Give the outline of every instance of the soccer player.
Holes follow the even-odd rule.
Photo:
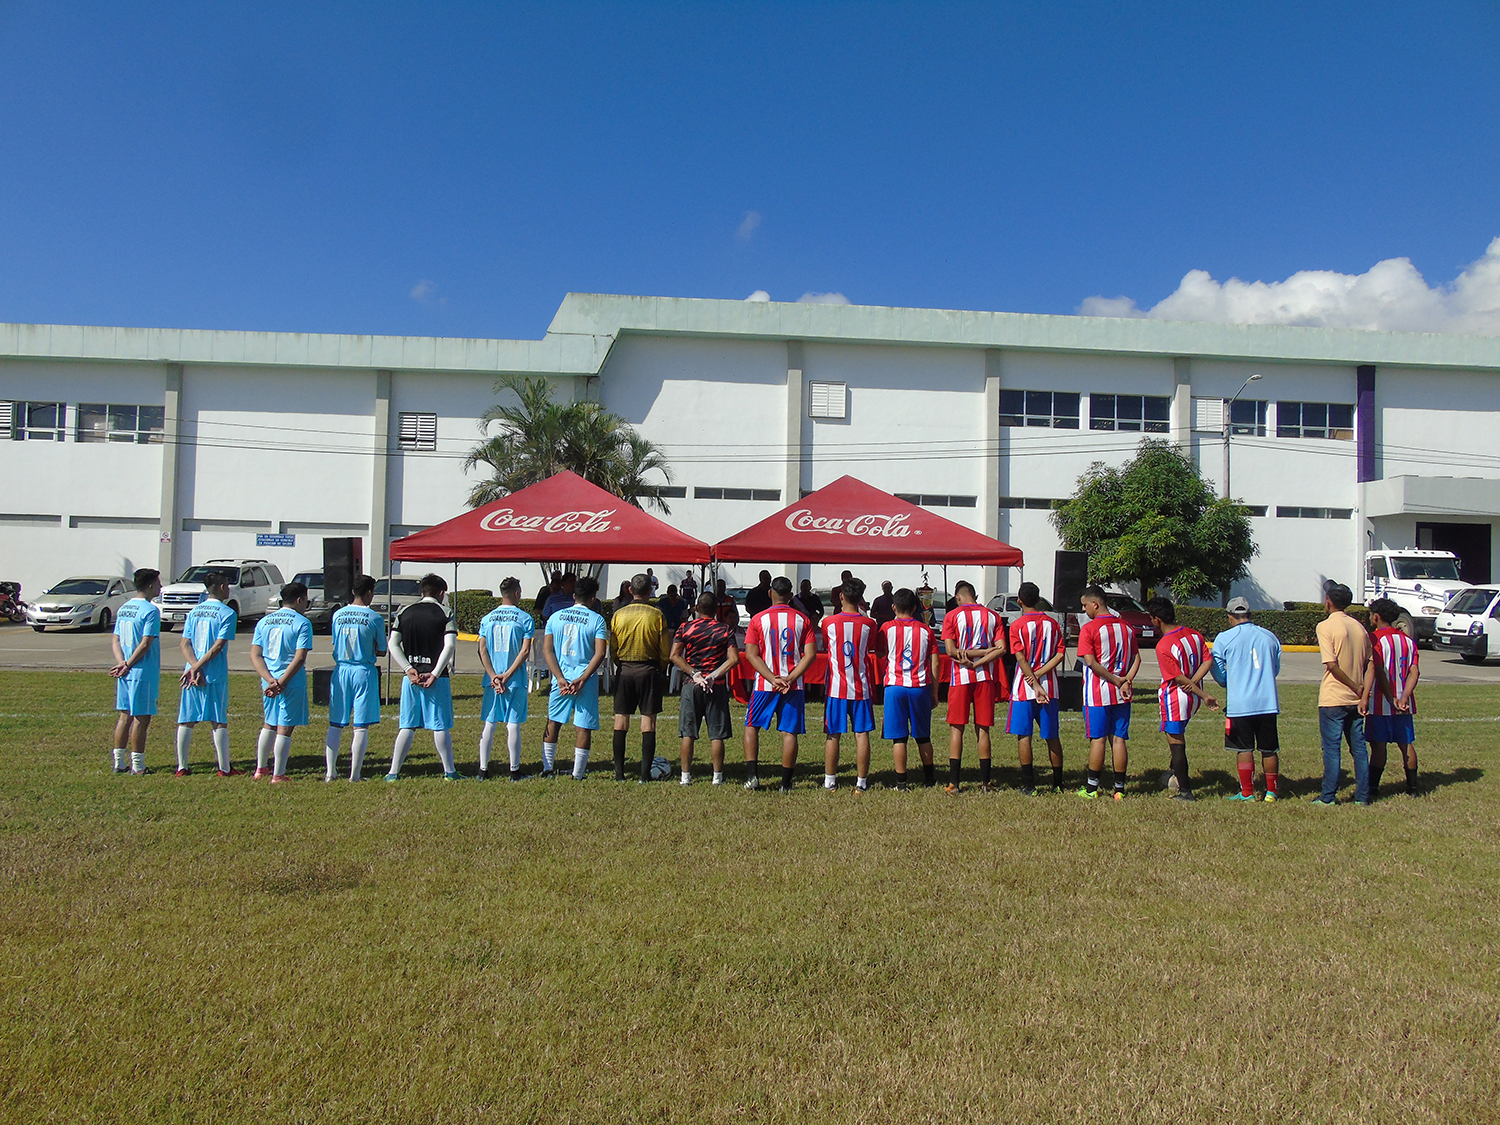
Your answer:
[[[932,711],[938,700],[937,641],[930,627],[917,617],[922,605],[916,593],[907,587],[896,590],[891,601],[895,617],[880,627],[881,645],[887,656],[884,696],[883,736],[893,742],[893,756],[898,790],[907,791],[907,744],[909,739],[916,739],[924,774],[924,785],[930,788],[935,785],[935,768],[930,732]]]
[[[1325,608],[1328,615],[1316,628],[1324,674],[1319,691],[1319,724],[1323,763],[1322,789],[1312,802],[1324,806],[1335,806],[1342,761],[1342,742],[1348,740],[1355,777],[1355,803],[1369,804],[1367,747],[1364,725],[1368,685],[1373,675],[1371,643],[1365,627],[1345,612],[1352,601],[1352,593],[1346,585],[1332,583],[1325,591]]]
[[[775,721],[782,738],[782,792],[790,792],[795,771],[799,737],[805,730],[805,705],[802,677],[816,656],[816,638],[807,617],[789,604],[793,593],[791,581],[783,576],[769,582],[770,607],[752,618],[747,630],[746,655],[756,674],[744,732],[744,748],[748,777],[744,788],[759,789],[758,768],[759,732]]]
[[[219,777],[237,776],[240,772],[232,768],[227,727],[228,709],[228,668],[227,645],[237,634],[237,612],[227,604],[230,576],[223,572],[213,572],[204,577],[206,597],[190,610],[183,627],[180,648],[186,664],[182,673],[177,734],[177,776],[187,776],[191,740],[197,722],[209,722],[218,764],[217,771]]]
[[[649,575],[637,573],[628,583],[630,602],[616,609],[609,623],[610,642],[618,669],[614,695],[613,754],[616,781],[625,781],[626,744],[631,716],[639,709],[642,735],[642,753],[639,781],[649,783],[656,750],[656,718],[661,709],[664,668],[670,657],[671,639],[662,612],[649,601],[651,591]]]
[[[1008,713],[1008,732],[1017,737],[1018,760],[1021,772],[1021,792],[1029,797],[1036,794],[1032,749],[1033,726],[1048,746],[1054,792],[1061,792],[1063,783],[1063,753],[1059,730],[1058,669],[1065,659],[1066,641],[1063,629],[1053,617],[1038,610],[1040,592],[1035,583],[1025,582],[1018,588],[1017,597],[1023,612],[1010,628],[1009,648],[1016,656],[1016,667]]]
[[[605,660],[609,630],[603,617],[588,607],[598,591],[598,579],[587,575],[577,581],[574,591],[574,606],[554,612],[547,620],[543,641],[543,655],[553,678],[543,745],[543,777],[554,777],[557,742],[563,724],[571,722],[577,730],[572,778],[582,780],[586,777],[592,734],[599,726],[599,687],[596,674]]]
[[[258,740],[256,780],[269,774],[272,784],[289,781],[287,770],[291,740],[295,727],[308,725],[309,715],[306,663],[312,647],[312,626],[305,613],[309,605],[307,587],[298,581],[285,585],[280,592],[281,607],[261,618],[254,630],[251,651],[251,663],[262,679],[264,724]],[[272,753],[272,767],[266,769],[267,751]]]
[[[450,670],[456,655],[457,629],[453,616],[443,603],[448,583],[436,574],[426,574],[418,583],[422,598],[402,611],[390,636],[389,647],[393,659],[404,675],[399,714],[399,728],[394,744],[390,769],[385,780],[392,783],[397,780],[418,728],[431,731],[446,781],[462,780],[455,766],[451,731],[454,724]]]
[[[1087,782],[1077,795],[1089,799],[1097,798],[1107,742],[1113,745],[1113,796],[1116,801],[1123,800],[1128,762],[1128,744],[1133,683],[1140,667],[1140,657],[1131,627],[1108,608],[1103,589],[1095,584],[1085,588],[1080,599],[1088,619],[1080,631],[1078,652],[1085,665],[1083,689],[1084,715],[1090,749]]]
[[[381,614],[371,608],[376,583],[372,576],[361,575],[351,588],[351,604],[340,608],[332,615],[330,628],[336,665],[330,685],[329,726],[325,741],[326,783],[337,779],[337,762],[343,729],[352,724],[350,781],[361,781],[363,763],[368,748],[369,728],[381,722],[381,677],[376,661],[387,652],[385,621]]]
[[[1369,605],[1371,622],[1375,627],[1373,645],[1375,675],[1370,686],[1366,729],[1370,750],[1369,779],[1369,798],[1372,802],[1378,798],[1379,783],[1387,758],[1388,743],[1396,742],[1402,755],[1408,796],[1418,796],[1414,719],[1416,708],[1414,693],[1419,677],[1419,658],[1416,644],[1397,624],[1401,609],[1392,599],[1379,598]]]
[[[1189,778],[1186,744],[1186,726],[1202,703],[1212,710],[1218,710],[1218,700],[1201,690],[1201,682],[1212,666],[1205,658],[1207,651],[1205,639],[1196,629],[1175,625],[1175,607],[1167,599],[1158,597],[1149,600],[1145,607],[1159,638],[1155,649],[1160,675],[1158,694],[1162,730],[1168,741],[1171,772],[1176,783],[1175,800],[1194,801]]]
[[[1234,597],[1226,606],[1230,626],[1215,636],[1212,652],[1212,674],[1217,683],[1227,688],[1225,706],[1225,748],[1236,752],[1242,799],[1253,800],[1254,751],[1261,750],[1265,780],[1265,802],[1278,800],[1279,742],[1277,727],[1279,705],[1276,678],[1279,672],[1281,644],[1274,634],[1250,621],[1250,605],[1244,597]]]
[[[695,617],[679,629],[674,638],[670,658],[686,677],[679,701],[679,735],[681,739],[681,785],[690,784],[694,743],[705,721],[710,742],[714,786],[723,784],[725,743],[732,731],[728,688],[725,679],[738,665],[739,657],[735,644],[735,629],[716,621],[717,601],[711,593],[705,593],[698,599]]]
[[[160,682],[160,609],[152,603],[161,591],[160,573],[156,570],[143,568],[135,571],[133,578],[136,595],[119,608],[112,639],[115,662],[109,673],[117,681],[116,696],[117,721],[114,730],[112,755],[113,773],[127,773],[126,752],[130,751],[128,772],[137,776],[145,774],[145,743],[151,717],[156,714]]]
[[[535,632],[535,620],[532,614],[519,608],[521,587],[519,579],[507,576],[499,586],[501,603],[480,621],[478,654],[484,673],[482,709],[483,726],[479,747],[479,778],[488,779],[491,775],[489,767],[492,746],[497,727],[504,723],[509,757],[509,777],[513,782],[521,779],[521,730],[528,717],[528,682],[527,669]]]
[[[1004,683],[997,676],[997,669],[1003,675],[1003,667],[996,663],[1006,651],[1004,634],[998,614],[978,603],[975,588],[968,581],[959,581],[953,590],[957,605],[946,614],[942,623],[942,638],[950,663],[950,675],[947,720],[950,726],[949,782],[944,791],[950,794],[959,793],[964,732],[971,713],[976,732],[982,792],[991,792],[991,729],[993,725],[997,687]]]
[[[864,593],[864,583],[855,577],[840,586],[841,612],[823,618],[820,629],[828,659],[825,710],[825,790],[835,790],[840,751],[841,735],[847,731],[854,733],[857,765],[856,792],[866,792],[869,785],[870,733],[874,728],[871,682],[868,663],[870,647],[877,630],[875,620],[858,612]]]

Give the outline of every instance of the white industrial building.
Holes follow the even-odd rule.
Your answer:
[[[670,522],[711,544],[847,472],[1023,549],[1030,576],[1049,592],[1056,538],[1045,511],[1093,461],[1120,463],[1153,431],[1191,450],[1206,478],[1223,483],[1222,405],[1254,375],[1233,410],[1232,492],[1250,506],[1260,554],[1240,592],[1260,606],[1317,598],[1326,576],[1360,587],[1363,552],[1377,545],[1456,549],[1468,581],[1489,581],[1500,519],[1500,338],[932,310],[570,294],[542,340],[522,341],[0,324],[0,438],[0,578],[21,581],[28,597],[68,574],[124,572],[145,564],[173,574],[211,557],[265,557],[287,574],[321,566],[321,536],[363,536],[367,570],[378,571],[388,541],[460,513],[472,481],[461,469],[499,375],[546,376],[560,397],[595,398],[663,447],[674,467]],[[462,586],[493,586],[507,568],[465,565]],[[1017,586],[1015,571],[974,575],[989,593]],[[728,570],[731,585],[753,583],[754,565]],[[823,588],[837,567],[802,569]],[[292,546],[256,546],[261,535],[292,536]],[[916,582],[915,569],[862,576]],[[655,567],[672,580],[681,568]]]

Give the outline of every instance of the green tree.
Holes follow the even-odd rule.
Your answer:
[[[1116,469],[1096,461],[1080,478],[1073,498],[1058,505],[1050,517],[1067,550],[1088,552],[1090,580],[1097,582],[1141,581],[1143,589],[1169,584],[1177,600],[1202,598],[1216,591],[1226,596],[1231,583],[1247,576],[1249,560],[1257,554],[1246,507],[1238,501],[1217,498],[1187,456],[1166,440],[1143,439],[1133,459]]]
[[[495,393],[511,392],[517,400],[512,404],[496,404],[485,411],[478,424],[483,440],[471,449],[464,462],[465,473],[478,467],[488,472],[472,486],[468,499],[470,507],[479,507],[568,469],[640,508],[653,508],[666,515],[671,511],[658,489],[674,480],[670,466],[660,448],[637,433],[631,425],[594,402],[556,403],[546,379],[507,375],[497,381]]]

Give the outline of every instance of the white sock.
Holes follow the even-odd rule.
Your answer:
[[[859,790],[868,790],[869,786],[868,777],[858,777],[856,780],[856,785]]]
[[[144,772],[145,768],[145,756],[144,752],[136,752],[132,751],[130,755],[130,762],[132,771],[139,773]]]
[[[544,771],[552,771],[555,767],[555,761],[557,746],[556,742],[543,742],[542,747],[543,767]]]
[[[277,733],[274,738],[274,761],[273,776],[285,776],[288,762],[291,742],[291,736]]]
[[[265,770],[268,766],[276,731],[272,728],[263,726],[260,731],[257,742],[257,771]]]
[[[227,726],[212,727],[211,737],[218,761],[218,769],[225,773],[229,773],[232,767],[229,743],[229,734]]]
[[[332,780],[338,776],[337,769],[337,761],[339,753],[342,734],[342,728],[330,725],[325,739],[326,779]]]
[[[508,722],[506,726],[507,745],[509,754],[509,767],[512,773],[519,773],[521,766],[522,740],[522,728],[519,722]]]
[[[456,772],[451,731],[434,731],[433,735],[435,747],[445,774]]]
[[[830,790],[836,789],[836,775],[825,773],[824,782],[824,788]]]
[[[389,775],[394,776],[398,775],[413,741],[415,731],[410,728],[403,728],[398,731],[393,747],[392,758]]]
[[[362,767],[368,745],[369,733],[368,727],[356,727],[352,737],[352,757],[350,777],[351,781],[361,780],[362,775]]]
[[[691,782],[691,770],[684,770],[681,774],[681,784],[687,785]]]
[[[113,762],[114,769],[121,769],[125,768],[126,754],[125,748],[112,748]]]
[[[489,767],[492,746],[497,723],[490,721],[486,721],[483,726],[479,746],[479,767],[481,771],[487,771]]]
[[[177,727],[176,746],[178,770],[186,770],[188,766],[190,747],[194,727],[188,724],[182,724]]]
[[[713,784],[722,784],[724,777],[723,771],[713,771]]]
[[[574,779],[582,779],[585,775],[589,758],[590,750],[581,748],[575,748],[573,775]]]

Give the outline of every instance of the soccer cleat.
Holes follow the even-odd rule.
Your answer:
[[[790,793],[793,791],[793,787],[788,784],[782,784],[778,786],[778,792],[783,793]]]
[[[452,782],[464,780],[464,776],[460,773],[456,771],[445,772],[444,779],[446,781]]]
[[[747,790],[759,790],[760,784],[757,777],[752,777],[745,782],[743,787]]]
[[[863,786],[856,784],[853,790],[856,795],[868,793],[869,789],[868,785]]]
[[[362,776],[352,776],[347,779],[351,782],[362,782],[366,779]]]
[[[271,780],[271,784],[290,782],[291,778],[287,775],[283,774],[281,775],[272,775]]]
[[[898,782],[893,787],[896,791],[905,793],[910,791],[910,783]]]
[[[1097,798],[1099,794],[1098,788],[1091,789],[1086,786],[1075,791],[1075,795],[1083,799],[1089,800],[1093,800]]]
[[[187,768],[180,768],[175,771],[174,776],[179,777],[184,777],[191,776],[191,770]]]
[[[1117,802],[1120,802],[1124,800],[1124,793],[1120,790],[1114,790],[1112,794],[1112,799]]]
[[[946,794],[955,795],[960,792],[960,788],[957,784],[949,783],[943,787],[943,792]]]
[[[691,778],[684,777],[679,779],[679,784],[682,786],[686,786],[691,784]]]
[[[388,783],[394,783],[400,780],[400,774],[391,773],[386,775],[384,780]]]
[[[130,772],[129,767],[122,765],[114,765],[111,771],[115,774],[124,774]]]
[[[1309,799],[1307,803],[1319,807],[1329,808],[1336,807],[1338,803],[1337,798],[1329,800],[1324,800],[1320,794]]]
[[[1018,791],[1024,796],[1029,797],[1033,797],[1037,796],[1037,791],[1035,787],[1031,786],[1019,786]]]
[[[487,768],[480,768],[475,775],[475,779],[480,780],[487,780],[491,779],[491,771]]]
[[[1172,794],[1170,799],[1178,801],[1192,802],[1197,800],[1195,795],[1190,791],[1179,791]]]
[[[994,793],[995,789],[992,783],[988,782],[982,782],[979,787],[979,791],[984,794]]]
[[[150,771],[144,768],[139,770],[132,769],[128,771],[131,776],[136,776],[138,777],[147,775]]]
[[[1252,795],[1246,795],[1242,792],[1225,795],[1224,800],[1243,802],[1253,802],[1256,798]]]
[[[1266,803],[1275,803],[1279,798],[1277,793],[1273,791],[1267,791],[1263,798]]]
[[[221,777],[243,776],[243,772],[232,768],[228,771],[220,770],[216,770],[216,776]]]
[[[324,784],[336,782],[339,779],[337,775],[326,775],[323,780]]]
[[[543,769],[539,775],[542,778],[546,778],[551,779],[557,776],[555,769]]]
[[[272,776],[272,772],[269,768],[259,767],[253,772],[253,780],[259,780],[263,778]]]

